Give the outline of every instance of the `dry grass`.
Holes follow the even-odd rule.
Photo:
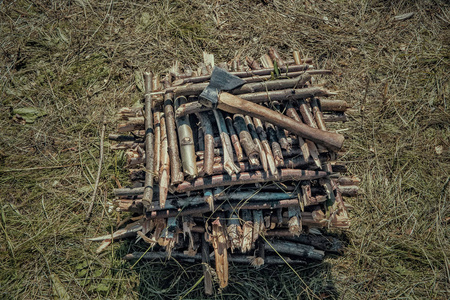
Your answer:
[[[127,2],[78,0],[72,1],[17,1],[0,2],[0,74],[1,78],[0,135],[0,298],[45,299],[55,297],[55,287],[63,287],[72,298],[198,299],[202,297],[201,271],[198,265],[179,265],[175,262],[139,264],[132,270],[120,259],[124,254],[143,246],[126,241],[114,244],[105,254],[98,256],[94,254],[95,245],[86,242],[84,238],[113,231],[117,217],[104,210],[116,177],[126,184],[126,175],[120,171],[121,158],[110,151],[106,153],[99,194],[91,223],[83,223],[97,167],[99,136],[102,115],[113,116],[118,107],[131,104],[140,99],[141,93],[136,86],[137,74],[144,70],[163,71],[176,59],[191,65],[199,63],[203,49],[214,53],[219,61],[247,55],[258,57],[270,46],[276,46],[285,57],[297,49],[316,58],[316,65],[333,69],[337,75],[326,78],[327,86],[340,91],[340,97],[351,102],[356,110],[348,123],[339,126],[347,136],[345,160],[350,162],[350,171],[362,179],[362,193],[357,199],[347,199],[355,208],[352,214],[353,226],[344,236],[348,241],[347,251],[342,257],[329,257],[321,264],[295,269],[308,285],[308,290],[290,268],[284,267],[255,270],[250,267],[232,267],[230,286],[213,298],[252,299],[338,298],[343,299],[446,299],[450,297],[449,228],[450,112],[449,108],[450,28],[450,6],[443,1],[312,1],[243,1],[145,1]],[[44,109],[48,114],[29,125],[15,124],[11,118],[10,108],[33,107]],[[413,18],[403,21],[394,21],[393,16],[415,11]],[[27,169],[33,167],[67,165],[67,168]]]

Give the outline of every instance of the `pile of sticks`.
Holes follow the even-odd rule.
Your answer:
[[[347,167],[336,162],[344,137],[326,130],[332,123],[346,120],[346,110],[350,107],[346,101],[323,98],[337,94],[315,84],[314,75],[332,74],[330,70],[315,70],[311,58],[303,58],[295,51],[292,60],[283,60],[273,48],[258,61],[246,56],[245,64],[238,60],[217,65],[246,81],[243,86],[227,92],[240,98],[270,109],[276,114],[309,128],[315,128],[314,134],[295,134],[274,124],[272,115],[248,115],[241,111],[230,113],[204,105],[199,96],[208,84],[215,64],[213,55],[204,53],[204,62],[195,70],[188,66],[181,67],[177,62],[164,77],[144,72],[145,98],[144,108],[124,108],[119,111],[118,133],[109,135],[110,140],[119,141],[111,148],[125,151],[133,187],[115,189],[115,208],[121,212],[131,212],[134,222],[110,235],[93,239],[104,242],[100,249],[116,238],[135,236],[151,245],[152,252],[128,254],[126,258],[165,259],[173,257],[179,260],[203,262],[205,275],[205,293],[211,293],[213,272],[221,289],[228,285],[228,262],[248,262],[256,266],[267,264],[304,264],[312,260],[321,260],[326,252],[339,252],[343,248],[339,240],[322,234],[317,228],[349,228],[349,218],[343,196],[356,196],[360,179],[340,175]],[[209,266],[211,260],[215,262],[215,272]]]

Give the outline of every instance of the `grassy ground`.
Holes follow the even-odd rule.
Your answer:
[[[350,173],[362,178],[362,194],[347,201],[354,206],[351,228],[342,236],[348,241],[347,252],[342,257],[328,257],[323,263],[293,270],[283,267],[256,270],[250,267],[231,267],[230,287],[213,296],[218,299],[294,299],[298,298],[379,299],[448,299],[450,295],[449,194],[450,146],[449,71],[450,65],[450,6],[444,1],[342,1],[338,0],[280,1],[95,1],[85,0],[67,1],[0,1],[0,116],[0,299],[47,299],[67,292],[68,298],[153,299],[177,298],[197,299],[202,297],[201,271],[198,265],[180,265],[175,262],[138,264],[133,269],[121,260],[122,255],[142,247],[126,240],[115,244],[102,255],[95,255],[96,245],[86,242],[86,238],[111,232],[116,226],[117,216],[105,210],[117,177],[125,185],[127,176],[120,171],[122,159],[107,148],[98,195],[91,223],[84,222],[94,184],[99,154],[99,139],[102,115],[112,120],[118,107],[134,104],[142,95],[138,88],[139,74],[146,69],[162,73],[175,59],[193,65],[201,61],[203,49],[214,54],[219,62],[243,55],[261,56],[270,46],[276,46],[285,57],[298,49],[306,55],[315,57],[315,65],[335,70],[335,75],[327,78],[329,88],[340,91],[340,97],[352,103],[356,111],[341,128],[347,137],[344,160],[349,162]],[[12,110],[24,107],[43,110],[46,114],[28,125],[13,117]],[[394,16],[410,12],[416,13],[409,20],[395,21]],[[113,133],[115,124],[111,120],[106,130]]]

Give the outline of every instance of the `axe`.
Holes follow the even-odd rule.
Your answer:
[[[321,130],[296,121],[278,112],[252,102],[248,101],[224,91],[230,91],[243,85],[245,81],[221,68],[214,67],[209,84],[200,95],[202,104],[208,107],[216,108],[230,113],[247,115],[276,125],[304,138],[323,145],[331,150],[336,151],[341,150],[344,140],[344,136],[337,133]]]

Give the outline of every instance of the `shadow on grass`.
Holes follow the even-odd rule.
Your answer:
[[[122,268],[139,278],[138,283],[134,288],[138,299],[335,299],[339,298],[339,294],[335,286],[331,271],[333,266],[326,260],[334,255],[327,254],[324,262],[311,262],[306,265],[266,265],[257,269],[249,265],[229,263],[229,285],[223,290],[219,289],[218,281],[213,273],[213,295],[208,296],[204,294],[204,285],[202,265],[200,262],[186,263],[174,259],[150,261],[146,260],[123,262]],[[122,258],[128,253],[135,251],[147,251],[144,244],[137,244],[123,243],[116,253],[117,258]],[[215,264],[212,262],[213,270]]]

